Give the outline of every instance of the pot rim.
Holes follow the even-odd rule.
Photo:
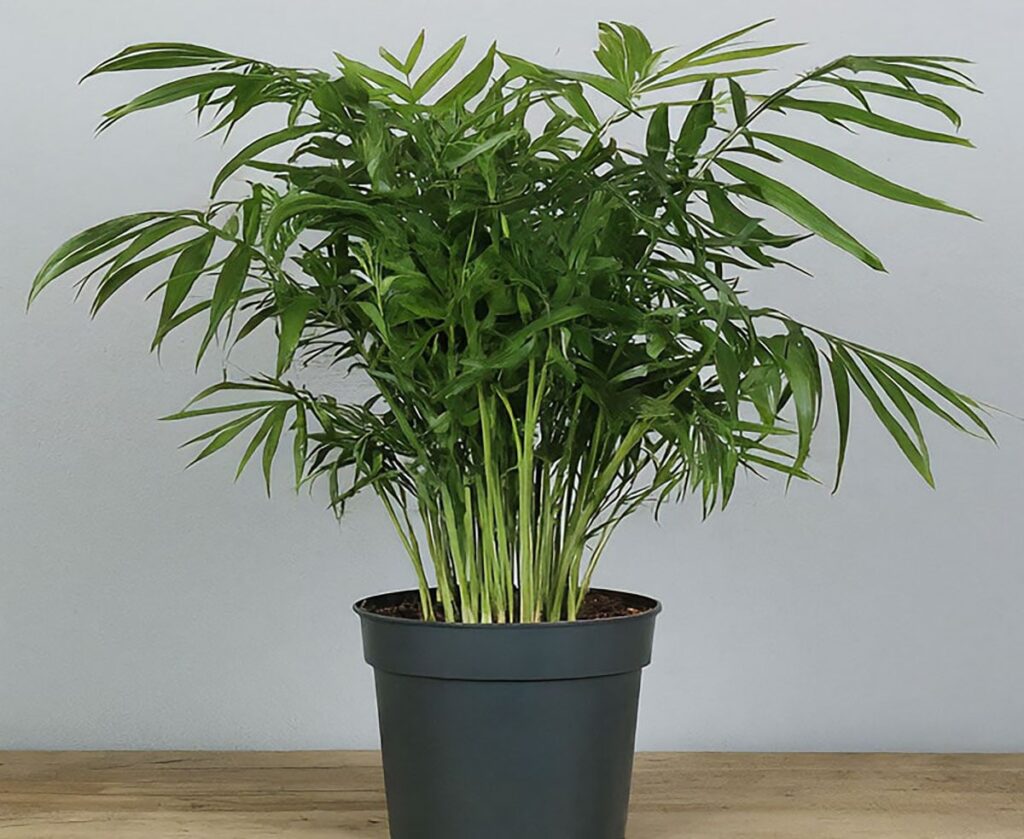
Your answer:
[[[417,626],[441,630],[474,630],[501,631],[581,628],[654,618],[662,611],[662,603],[655,598],[634,592],[596,587],[591,587],[591,591],[620,595],[638,601],[647,608],[636,614],[568,621],[487,623],[474,623],[430,621],[380,614],[364,607],[369,601],[401,595],[413,594],[418,596],[418,589],[411,589],[383,592],[361,598],[353,604],[352,609],[361,619],[401,626]]]

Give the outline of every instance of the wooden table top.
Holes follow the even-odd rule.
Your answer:
[[[649,753],[637,757],[628,839],[813,839],[969,839],[1024,839],[1024,755]],[[99,839],[192,837],[202,839],[250,839],[273,836],[306,839],[386,839],[387,832],[379,754],[371,752],[314,751],[310,752],[0,752],[0,839]]]

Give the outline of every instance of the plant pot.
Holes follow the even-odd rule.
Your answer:
[[[361,620],[365,660],[374,667],[391,839],[623,839],[625,834],[641,673],[650,660],[655,619],[661,608],[657,601],[636,595],[621,595],[643,612],[623,617],[561,623],[468,625],[427,622],[379,615],[372,608],[406,597],[405,592],[365,599],[354,606]]]

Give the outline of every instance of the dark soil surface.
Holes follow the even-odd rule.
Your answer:
[[[615,592],[600,590],[591,590],[586,596],[583,604],[577,616],[577,620],[595,620],[636,615],[648,611],[650,607],[635,598]],[[415,620],[424,620],[418,592],[403,592],[387,598],[373,598],[360,604],[361,607],[377,615]],[[440,606],[435,606],[435,617],[439,620],[443,620],[443,612]]]

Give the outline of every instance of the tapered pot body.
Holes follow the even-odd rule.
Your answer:
[[[354,607],[361,618],[365,658],[374,667],[391,837],[395,839],[624,839],[627,816],[641,671],[650,661],[655,619],[660,609],[658,602],[635,595],[621,595],[643,611],[624,617],[563,623],[484,625],[431,623],[376,615],[373,607],[405,593],[365,599]]]

